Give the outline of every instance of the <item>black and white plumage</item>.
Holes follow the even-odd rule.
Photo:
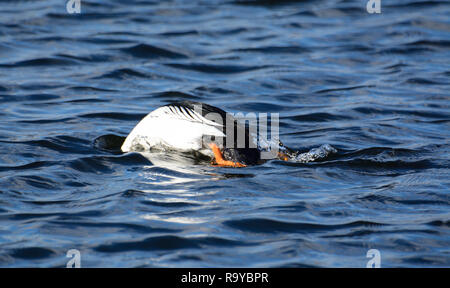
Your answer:
[[[256,164],[260,162],[260,151],[256,148],[251,147],[250,143],[254,140],[247,127],[241,124],[231,115],[216,107],[202,103],[189,101],[183,101],[170,104],[160,107],[150,113],[138,123],[126,138],[121,148],[122,152],[137,151],[146,151],[156,148],[166,148],[181,151],[197,151],[208,156],[213,157],[214,153],[208,145],[212,142],[218,143],[225,160],[241,163],[247,165]],[[238,148],[236,137],[240,133],[245,134],[245,146],[242,148]],[[233,143],[226,143],[227,127],[233,127],[234,131],[228,131],[233,133]],[[226,125],[226,123],[232,123],[232,125]]]

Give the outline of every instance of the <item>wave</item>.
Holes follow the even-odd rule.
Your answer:
[[[138,44],[132,47],[124,48],[119,49],[125,53],[129,54],[135,57],[142,58],[150,59],[159,58],[167,58],[172,59],[187,58],[187,56],[181,53],[172,51],[164,48],[159,48],[159,47],[147,44]]]
[[[364,221],[357,221],[340,224],[322,224],[299,222],[289,222],[270,219],[250,218],[251,219],[229,220],[223,224],[232,228],[255,233],[268,233],[291,232],[306,233],[324,231],[331,231],[348,228],[367,227],[379,227],[387,224]]]
[[[242,242],[227,239],[218,237],[185,237],[169,235],[150,237],[136,241],[118,242],[97,246],[94,250],[101,252],[105,252],[114,253],[128,251],[147,251],[158,250],[162,251],[167,250],[192,249],[199,249],[206,246],[216,246],[227,247],[242,246]]]
[[[184,70],[192,70],[197,72],[206,73],[228,74],[233,73],[240,73],[258,70],[266,69],[272,67],[266,65],[262,66],[258,66],[236,65],[216,65],[200,63],[181,64],[177,63],[169,63],[164,65],[171,67]]]
[[[20,61],[12,64],[0,64],[0,67],[25,67],[44,66],[68,66],[72,65],[77,64],[77,62],[70,60],[66,59],[62,59],[54,57],[47,57],[45,58],[39,58],[27,60]]]

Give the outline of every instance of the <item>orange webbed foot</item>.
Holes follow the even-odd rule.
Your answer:
[[[238,162],[236,162],[225,160],[224,159],[219,147],[215,144],[214,143],[210,143],[209,146],[212,150],[214,154],[215,160],[215,164],[213,164],[214,166],[225,167],[246,167],[246,165]]]

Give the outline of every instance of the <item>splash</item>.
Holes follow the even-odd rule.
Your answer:
[[[337,153],[337,149],[328,144],[324,144],[317,148],[314,148],[307,152],[301,153],[284,145],[281,141],[277,139],[273,139],[268,141],[264,141],[260,138],[258,143],[258,149],[268,152],[275,147],[279,151],[284,152],[289,157],[289,161],[302,163],[306,163],[324,159],[332,154]]]
[[[293,157],[291,160],[302,163],[306,163],[315,161],[323,159],[327,157],[331,154],[337,153],[337,151],[335,148],[328,144],[324,144],[317,148],[312,148],[309,152],[301,153]]]

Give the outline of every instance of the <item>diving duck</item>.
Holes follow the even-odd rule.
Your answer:
[[[204,103],[188,101],[170,103],[160,107],[151,112],[140,121],[132,130],[126,138],[121,147],[122,152],[139,151],[149,151],[153,149],[160,149],[175,150],[183,152],[189,152],[194,151],[212,158],[212,165],[224,167],[243,167],[262,163],[261,150],[255,143],[255,137],[251,134],[248,126],[240,123],[230,114],[221,109]],[[276,158],[287,161],[297,153],[286,147],[278,141],[278,151]],[[245,143],[238,143],[236,135],[245,135]],[[228,133],[232,133],[232,145],[226,142]]]

